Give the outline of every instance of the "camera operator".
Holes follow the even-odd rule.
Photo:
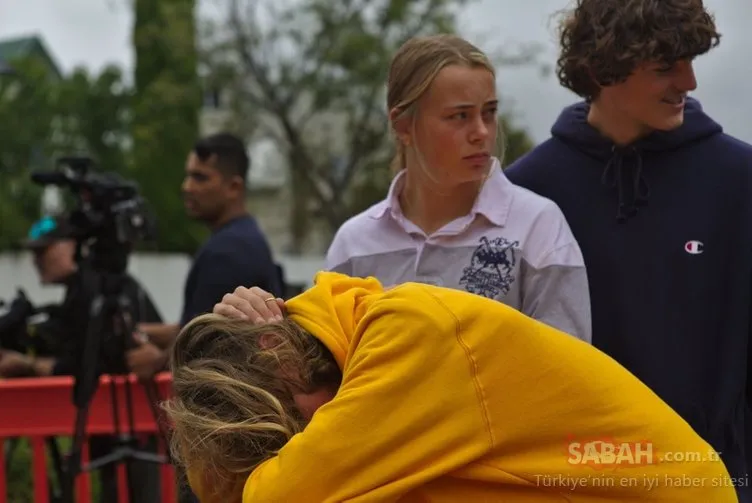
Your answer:
[[[66,289],[62,303],[49,309],[49,318],[45,324],[46,329],[45,340],[54,341],[54,350],[42,357],[26,351],[21,347],[0,350],[0,377],[22,377],[64,375],[75,375],[84,349],[84,332],[89,320],[81,318],[81,313],[87,313],[83,305],[91,299],[85,299],[79,281],[79,269],[76,257],[75,229],[67,216],[54,217],[43,217],[32,226],[23,247],[33,252],[34,262],[41,283],[45,285],[63,285]],[[148,294],[133,276],[126,275],[125,293],[134,307],[134,316],[138,322],[161,322],[162,318]],[[135,501],[149,503],[159,501],[159,471],[157,465],[138,461],[134,463],[134,475],[137,479]],[[117,501],[117,475],[113,464],[100,469],[102,488],[100,502]],[[105,455],[112,451],[114,438],[108,436],[91,436],[89,442],[91,459]],[[35,311],[28,301],[22,298],[13,302],[25,302],[29,305],[22,307],[29,313]],[[156,439],[150,438],[147,448],[156,452]]]
[[[30,348],[19,342],[21,337],[16,334],[20,331],[25,333],[27,329],[27,318],[35,312],[32,304],[24,296],[20,296],[14,301],[8,316],[14,315],[16,323],[21,323],[20,327],[14,327],[15,334],[4,337],[3,348],[0,352],[0,376],[7,377],[49,376],[55,373],[56,366],[63,370],[65,366],[66,351],[61,348],[68,346],[68,335],[65,330],[67,325],[65,318],[67,311],[64,307],[68,302],[64,301],[58,308],[50,311],[47,325],[54,325],[53,332],[48,338],[56,341],[56,352],[42,356],[31,354]],[[33,225],[29,232],[29,239],[24,242],[24,247],[32,251],[35,265],[40,281],[44,285],[62,285],[67,287],[75,276],[77,265],[75,261],[75,241],[69,237],[73,233],[67,221],[62,218],[44,217]]]
[[[19,348],[0,350],[0,376],[7,377],[63,375],[70,375],[74,373],[82,351],[81,345],[83,334],[75,333],[75,327],[84,327],[87,320],[76,319],[76,315],[81,309],[72,309],[81,302],[77,285],[78,267],[75,258],[76,242],[73,238],[75,231],[66,217],[44,217],[35,223],[29,231],[28,239],[23,246],[33,252],[34,262],[41,283],[45,285],[64,285],[66,290],[63,302],[57,309],[51,309],[49,313],[51,318],[46,325],[53,325],[58,333],[48,335],[47,338],[55,340],[57,348],[54,355],[40,356],[21,352]],[[128,282],[126,294],[136,308],[136,318],[142,322],[161,322],[161,317],[149,296],[133,277],[128,276]]]

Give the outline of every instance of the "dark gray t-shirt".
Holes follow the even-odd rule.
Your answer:
[[[253,217],[247,215],[234,219],[215,231],[197,253],[187,278],[184,291],[184,306],[180,322],[181,326],[200,314],[211,312],[215,304],[221,301],[222,297],[239,286],[257,286],[278,296],[283,296],[281,279],[278,268],[274,261],[267,241]]]

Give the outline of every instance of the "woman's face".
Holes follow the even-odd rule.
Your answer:
[[[328,387],[319,387],[311,391],[305,391],[306,387],[302,381],[300,369],[283,366],[280,370],[280,377],[283,381],[292,395],[295,406],[305,421],[310,421],[315,412],[322,406],[332,400],[336,394],[337,389],[332,389]],[[260,335],[259,344],[262,348],[271,349],[280,343],[275,335],[270,333]]]
[[[471,67],[460,65],[453,65],[442,68],[427,91],[418,101],[413,127],[402,125],[401,139],[406,142],[407,168],[415,171],[415,175],[442,186],[452,186],[484,179],[487,175],[497,137],[497,115],[498,101],[496,93],[494,74],[482,67]],[[408,117],[408,124],[413,121]]]

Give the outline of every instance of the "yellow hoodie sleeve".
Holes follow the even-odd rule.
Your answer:
[[[343,383],[335,399],[319,409],[305,430],[291,439],[278,455],[258,467],[247,480],[243,497],[243,503],[294,502],[395,501],[416,487],[482,456],[490,447],[489,426],[478,399],[481,392],[457,335],[457,320],[428,294],[407,301],[386,296],[375,303],[357,326],[343,373]],[[433,304],[438,308],[429,315],[425,309]]]

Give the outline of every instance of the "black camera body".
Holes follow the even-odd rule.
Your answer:
[[[15,298],[8,302],[0,302],[0,308],[3,312],[0,316],[0,348],[25,353],[32,352],[38,356],[53,356],[58,353],[61,343],[60,336],[62,332],[60,328],[60,306],[53,304],[34,306],[28,298],[24,290],[18,288]]]
[[[95,162],[89,157],[72,156],[59,158],[56,171],[32,173],[31,178],[35,183],[45,186],[50,185],[69,188],[76,199],[76,207],[70,212],[69,219],[74,230],[80,253],[85,254],[95,268],[111,272],[123,272],[127,265],[127,258],[136,243],[153,239],[155,232],[154,220],[148,211],[144,200],[139,194],[137,185],[120,177],[114,173],[97,173],[90,171]]]

